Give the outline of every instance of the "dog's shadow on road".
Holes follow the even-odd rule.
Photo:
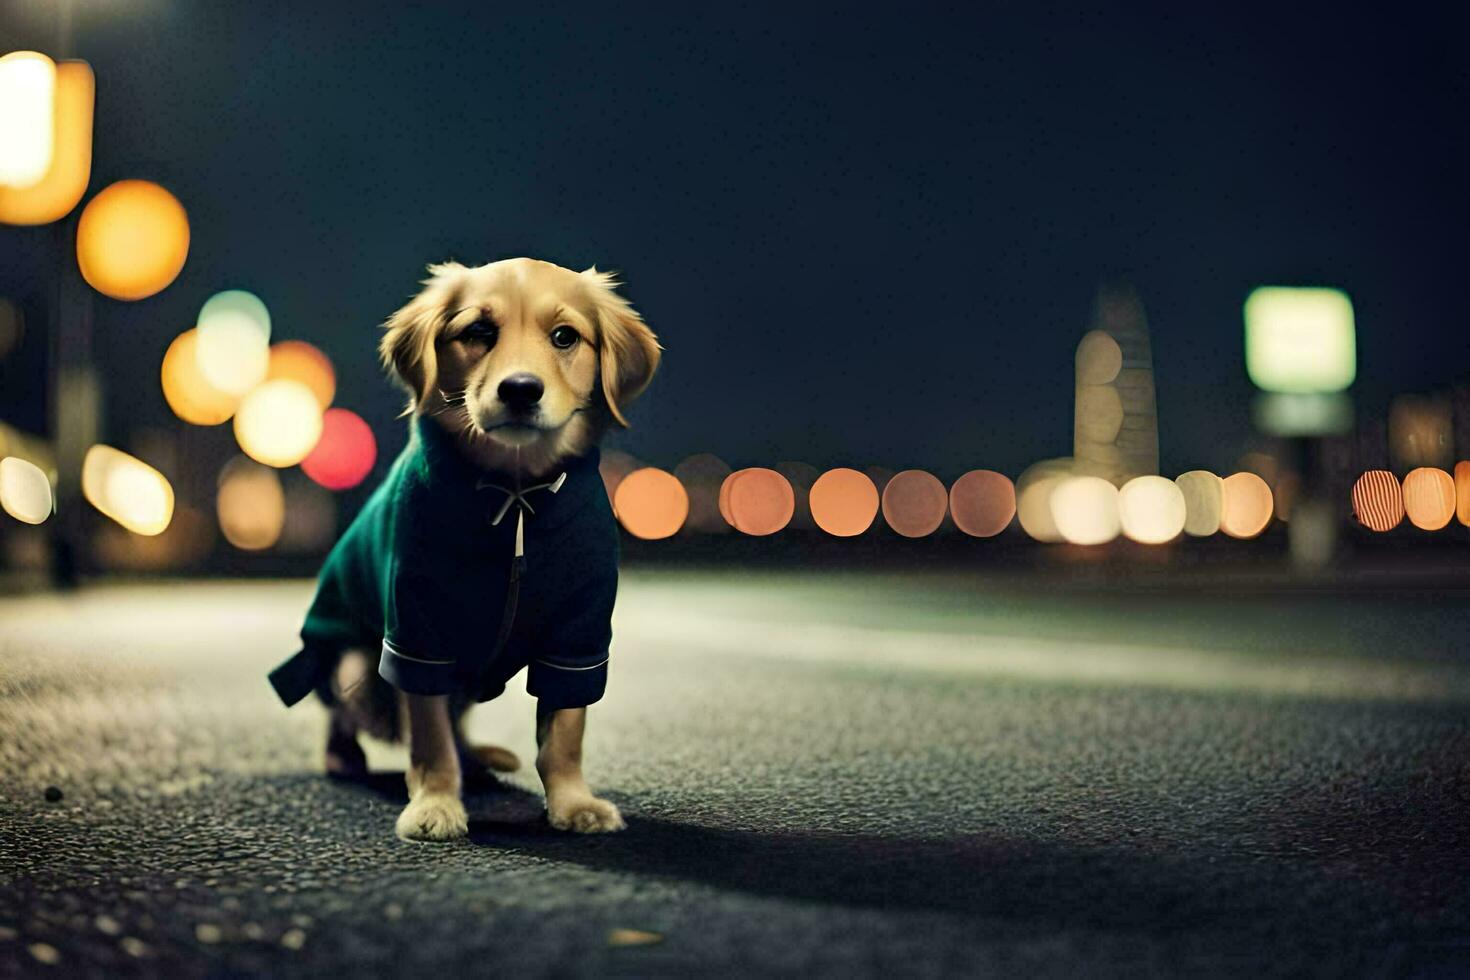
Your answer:
[[[1100,927],[1181,927],[1201,914],[1194,869],[1157,858],[975,834],[933,838],[866,833],[719,828],[624,811],[628,829],[617,834],[579,835],[556,831],[546,822],[541,797],[516,788],[502,787],[497,792],[468,795],[471,841],[481,846],[521,851],[593,870],[677,879],[720,890],[844,907],[968,913]]]
[[[553,830],[546,821],[542,797],[487,776],[467,781],[465,799],[470,815],[470,842],[483,847],[522,852],[592,870],[686,881],[718,890],[844,907],[967,913],[1018,921],[1100,928],[1179,929],[1219,920],[1211,908],[1225,889],[1238,926],[1247,921],[1297,919],[1294,903],[1233,884],[1209,861],[1151,855],[1145,851],[1086,848],[1062,842],[978,834],[933,837],[813,830],[718,828],[638,813],[624,806],[628,829],[617,834],[579,835]],[[345,782],[395,802],[407,802],[402,773],[376,773]]]

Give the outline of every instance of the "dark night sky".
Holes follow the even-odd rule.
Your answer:
[[[396,449],[398,397],[380,378],[374,352],[378,323],[414,289],[425,262],[454,257],[472,264],[520,254],[623,271],[627,291],[667,346],[664,369],[618,444],[661,466],[703,449],[742,465],[780,460],[927,467],[948,478],[977,465],[1016,473],[1030,461],[1071,451],[1071,360],[1101,278],[1125,275],[1141,292],[1154,334],[1164,471],[1229,466],[1250,441],[1239,307],[1250,287],[1264,282],[1339,284],[1354,297],[1360,331],[1359,407],[1380,413],[1390,393],[1457,380],[1470,364],[1465,267],[1467,74],[1459,25],[1398,5],[1389,21],[1230,4],[1082,13],[1015,4],[1002,11],[906,4],[861,14],[825,4],[591,5],[538,14],[535,4],[397,5],[80,0],[75,53],[92,61],[100,82],[93,191],[122,176],[159,179],[189,208],[194,237],[188,267],[165,293],[137,304],[98,301],[99,347],[107,365],[109,437],[126,446],[130,426],[170,424],[156,378],[163,350],[214,290],[238,286],[258,292],[273,310],[277,335],[320,344],[340,368],[339,402],[364,414]],[[0,290],[33,302],[40,293],[46,233],[0,229]],[[28,2],[0,21],[2,45],[55,51],[52,3]],[[6,412],[34,393],[19,360],[3,368]]]

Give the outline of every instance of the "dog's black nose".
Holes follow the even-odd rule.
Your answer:
[[[511,410],[525,410],[537,404],[544,392],[544,385],[540,378],[532,374],[523,372],[508,376],[500,382],[497,391],[499,399]]]

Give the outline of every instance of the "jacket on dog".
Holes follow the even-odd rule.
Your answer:
[[[330,702],[330,675],[343,650],[380,648],[379,675],[404,692],[428,695],[468,692],[482,702],[498,695],[512,676],[528,667],[527,688],[544,710],[585,706],[600,699],[605,689],[613,607],[617,588],[618,530],[599,471],[598,449],[566,462],[563,475],[551,482],[522,487],[513,477],[481,471],[461,456],[450,435],[430,419],[415,418],[410,442],[327,558],[301,633],[302,650],[271,672],[270,680],[281,699],[290,706],[314,689]]]

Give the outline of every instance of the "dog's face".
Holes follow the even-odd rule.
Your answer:
[[[612,275],[592,269],[579,273],[542,261],[516,257],[471,269],[454,263],[432,266],[423,291],[389,319],[380,349],[386,366],[410,390],[414,412],[429,413],[463,438],[487,465],[539,470],[586,449],[610,423],[627,424],[622,410],[648,385],[659,363],[660,349],[653,333],[629,304],[614,292]]]

